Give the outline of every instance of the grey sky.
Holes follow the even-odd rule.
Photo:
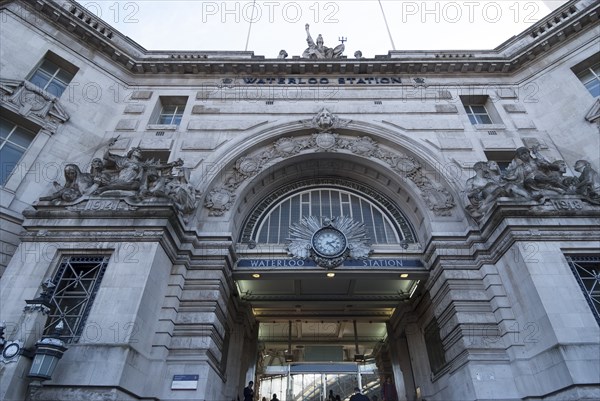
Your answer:
[[[361,50],[366,58],[392,51],[392,42],[387,32],[379,2],[375,0],[354,0],[332,1],[300,0],[293,1],[271,0],[242,1],[158,0],[118,1],[112,0],[84,1],[78,2],[148,50],[245,50],[250,20],[253,20],[248,50],[272,59],[283,49],[291,56],[301,54],[306,46],[305,24],[309,22],[312,36],[323,35],[327,47],[335,47],[340,37],[347,38],[345,54],[351,57],[356,50]],[[422,1],[382,0],[381,4],[390,27],[391,36],[397,50],[491,49],[531,26],[566,1],[562,0],[536,0]]]

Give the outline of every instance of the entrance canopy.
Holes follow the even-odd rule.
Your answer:
[[[316,178],[300,180],[284,185],[255,207],[246,219],[238,246],[238,261],[233,274],[240,298],[251,304],[254,315],[259,323],[259,339],[263,352],[265,366],[282,366],[291,361],[334,362],[353,362],[359,355],[365,360],[373,357],[387,336],[386,324],[398,305],[413,297],[428,274],[420,260],[419,249],[413,228],[393,199],[374,190],[367,185],[352,180],[337,178]],[[290,256],[290,228],[302,220],[313,216],[324,221],[344,217],[351,218],[364,226],[371,253],[364,259],[347,258],[341,265],[326,269],[310,258],[295,258]]]

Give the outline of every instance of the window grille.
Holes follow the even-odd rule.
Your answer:
[[[600,325],[600,256],[576,256],[572,255],[566,257],[570,267],[578,282],[582,290],[598,324]]]
[[[73,256],[63,257],[53,280],[55,287],[51,300],[51,310],[49,314],[48,323],[44,330],[46,334],[50,334],[56,324],[62,320],[66,326],[61,339],[66,342],[71,343],[78,342],[82,334],[85,323],[109,261],[109,256],[98,255],[90,256]]]
[[[318,189],[310,189],[295,193],[276,204],[262,220],[257,231],[256,241],[260,243],[288,243],[290,225],[299,221],[303,218],[308,216],[327,217],[347,216],[365,224],[369,237],[373,243],[398,243],[402,240],[399,236],[388,216],[376,205],[367,199],[353,192],[332,188],[322,188]]]

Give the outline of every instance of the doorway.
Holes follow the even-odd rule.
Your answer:
[[[327,399],[331,391],[335,397],[339,395],[341,401],[347,401],[354,392],[355,387],[361,388],[363,393],[373,400],[379,399],[380,391],[379,373],[375,363],[293,363],[283,366],[265,366],[265,374],[259,378],[259,399],[265,398],[269,401],[275,393],[278,399],[284,401],[323,401]]]

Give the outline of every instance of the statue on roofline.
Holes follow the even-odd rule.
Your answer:
[[[324,59],[341,58],[342,54],[345,49],[344,43],[339,45],[334,48],[325,47],[323,38],[321,34],[319,34],[315,43],[309,31],[309,24],[305,24],[305,28],[307,35],[307,39],[308,48],[302,53],[302,58],[315,59]]]

